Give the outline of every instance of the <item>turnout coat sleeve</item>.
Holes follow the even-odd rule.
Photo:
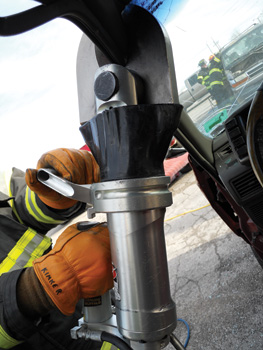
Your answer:
[[[36,325],[39,320],[29,320],[24,317],[17,306],[16,295],[16,286],[20,275],[24,268],[32,266],[32,261],[46,252],[51,248],[51,239],[45,235],[51,229],[60,224],[65,223],[85,210],[85,204],[78,203],[72,208],[65,210],[54,210],[46,206],[27,186],[24,179],[24,172],[17,169],[13,168],[10,181],[5,192],[0,192],[0,349],[9,349],[15,347],[20,349],[20,345],[36,331]]]

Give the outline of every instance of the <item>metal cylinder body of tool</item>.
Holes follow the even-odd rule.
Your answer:
[[[164,176],[163,162],[173,134],[179,122],[182,106],[171,103],[159,104],[136,104],[136,80],[133,75],[115,66],[110,65],[100,70],[95,83],[98,110],[98,114],[79,128],[100,168],[101,182],[92,184],[93,202],[93,210],[97,213],[106,213],[110,234],[112,259],[114,270],[115,310],[118,330],[124,339],[129,341],[133,349],[152,350],[158,350],[167,344],[170,335],[176,326],[176,308],[170,294],[169,278],[163,225],[164,221],[165,207],[172,205],[172,195],[168,189],[170,179]]]
[[[109,319],[112,315],[111,304],[111,298],[109,290],[108,292],[101,296],[96,297],[84,300],[83,316],[86,323],[95,323],[104,322]]]
[[[107,213],[108,226],[110,233],[114,271],[115,305],[119,331],[124,337],[134,341],[152,342],[159,341],[170,334],[176,328],[176,314],[175,305],[171,298],[163,224],[165,211],[165,207],[171,204],[172,198],[167,186],[168,180],[167,176],[151,178],[131,179],[93,184],[95,196],[94,205],[97,211]]]
[[[173,331],[176,325],[175,320],[175,308],[170,296],[170,292],[163,232],[161,228],[164,216],[165,209],[157,209],[142,212],[116,213],[108,214],[108,223],[111,234],[111,240],[117,254],[113,256],[113,263],[116,269],[115,285],[116,313],[118,317],[118,323],[119,331],[128,339],[148,341],[160,340],[166,335]]]

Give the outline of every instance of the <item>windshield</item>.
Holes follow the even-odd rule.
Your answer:
[[[253,53],[256,49],[261,47],[263,44],[263,25],[255,25],[252,28],[256,28],[244,34],[241,38],[234,42],[224,49],[222,51],[222,60],[226,69],[227,69],[237,62],[236,61],[243,58],[248,55]]]
[[[261,45],[263,38],[262,28],[263,24],[263,12],[262,0],[161,0],[132,0],[132,2],[145,8],[150,12],[163,24],[169,36],[173,52],[179,101],[200,131],[212,139],[223,129],[222,123],[234,112],[252,99],[257,88],[263,80],[263,49]],[[76,124],[79,115],[76,76],[76,60],[79,43],[82,36],[82,31],[64,18],[60,18],[20,35],[8,37],[1,37],[1,89],[0,122],[1,132],[0,145],[2,150],[8,145],[8,154],[1,159],[2,168],[14,166],[12,159],[16,159],[16,166],[22,169],[35,166],[39,156],[47,150],[63,146],[79,148],[84,144]],[[28,0],[0,0],[0,12],[2,17],[23,11],[34,6],[38,6],[39,2]],[[37,119],[41,124],[41,132],[31,132],[31,126],[35,124]],[[17,143],[19,143],[19,151],[23,156],[17,158]],[[60,125],[66,125],[62,133]],[[32,148],[32,144],[37,146]]]
[[[223,128],[222,124],[232,113],[252,99],[256,90],[263,79],[263,12],[262,1],[252,0],[238,0],[210,1],[182,0],[150,1],[134,0],[133,3],[138,4],[154,14],[166,28],[172,45],[179,98],[179,102],[183,105],[188,114],[202,133],[213,139]]]

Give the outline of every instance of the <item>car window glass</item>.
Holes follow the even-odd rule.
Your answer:
[[[179,97],[179,101],[200,130],[209,137],[214,137],[223,129],[222,124],[233,112],[252,99],[263,78],[263,10],[262,1],[254,0],[247,1],[243,0],[225,0],[221,1],[201,0],[172,0],[160,1],[134,0],[133,3],[142,6],[152,13],[163,24],[167,31],[172,45],[173,51]]]

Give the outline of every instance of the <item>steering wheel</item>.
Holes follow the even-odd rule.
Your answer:
[[[263,187],[263,82],[257,91],[250,107],[247,123],[247,137],[246,135],[248,153],[251,164],[254,172],[256,176],[262,187]]]

